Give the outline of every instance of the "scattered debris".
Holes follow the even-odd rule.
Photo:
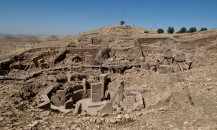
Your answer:
[[[26,51],[18,55],[0,63],[0,85],[2,99],[1,108],[0,123],[5,122],[6,129],[13,129],[25,124],[28,129],[45,129],[51,126],[51,129],[101,129],[122,126],[131,127],[137,129],[175,129],[175,127],[191,129],[188,125],[196,125],[201,126],[201,119],[206,119],[207,123],[215,121],[216,112],[213,106],[207,99],[216,100],[215,96],[215,67],[204,75],[200,75],[198,68],[213,63],[205,58],[208,54],[198,51],[188,43],[184,43],[178,38],[185,36],[163,37],[150,37],[152,31],[148,31],[147,36],[143,36],[145,30],[140,30],[141,36],[134,36],[135,31],[132,31],[134,27],[126,26],[108,28],[109,36],[103,32],[88,33],[80,36],[66,47],[55,47],[39,48]],[[190,50],[184,50],[185,46],[189,46]],[[202,107],[204,103],[211,108]],[[14,102],[7,103],[10,99]],[[210,121],[206,115],[206,114],[210,116]],[[29,115],[25,117],[19,115]],[[4,126],[0,124],[0,129]],[[214,37],[212,45],[214,46]],[[196,49],[200,48],[199,45]]]

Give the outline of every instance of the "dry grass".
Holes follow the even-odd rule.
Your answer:
[[[71,41],[76,37],[74,36],[57,36],[58,38],[52,41],[49,41],[50,37],[46,36],[35,36],[32,40],[31,37],[25,36],[21,37],[21,36],[18,37],[14,36],[13,39],[8,38],[8,37],[6,38],[2,36],[0,38],[0,61],[12,56],[19,54],[28,50],[36,48],[51,47],[63,47],[67,46],[70,42]],[[15,42],[14,40],[15,38]]]
[[[8,57],[16,55],[31,49],[37,48],[48,47],[63,47],[68,46],[66,45],[70,42],[54,41],[56,42],[23,42],[25,43],[18,42],[10,43],[4,42],[6,43],[0,43],[0,60],[3,60],[7,58]]]

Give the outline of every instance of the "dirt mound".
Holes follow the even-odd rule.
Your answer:
[[[217,55],[216,51],[217,45],[217,34],[216,30],[200,32],[189,34],[157,34],[153,31],[147,30],[141,28],[128,26],[111,26],[94,30],[72,38],[72,36],[4,36],[0,38],[7,42],[22,41],[27,41],[31,39],[33,43],[37,43],[37,48],[28,49],[11,57],[0,63],[0,123],[1,121],[0,129],[98,129],[203,129],[216,129],[217,115],[216,103],[217,83],[217,66],[216,68]],[[60,46],[41,46],[50,43],[55,44],[60,41],[66,41]],[[45,43],[37,41],[47,41]]]

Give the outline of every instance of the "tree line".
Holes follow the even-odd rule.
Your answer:
[[[192,33],[197,32],[197,28],[195,27],[191,27],[188,29],[184,27],[181,27],[183,28],[179,28],[181,29],[175,33]],[[169,26],[167,30],[167,33],[172,34],[173,34],[175,30],[174,29],[174,28]],[[160,28],[156,31],[159,33],[164,33],[164,29]],[[200,31],[204,31],[209,30],[205,27],[203,27],[198,30]],[[121,20],[120,23],[120,25],[125,25],[125,21],[123,20]]]
[[[181,27],[183,28],[179,28],[181,29],[175,33],[192,33],[197,32],[197,28],[195,27],[191,27],[188,29],[184,27]],[[174,29],[173,27],[168,27],[167,32],[167,33],[172,34],[173,34],[175,30]],[[159,33],[164,33],[164,30],[161,28],[160,28],[156,31]],[[205,31],[208,29],[205,27],[203,27],[198,30],[200,31]]]

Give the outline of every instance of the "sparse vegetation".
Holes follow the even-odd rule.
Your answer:
[[[203,27],[198,31],[204,31],[209,30],[205,27]]]
[[[197,28],[195,27],[191,27],[187,30],[185,27],[183,27],[178,31],[175,33],[192,33],[197,32]],[[199,31],[204,31],[209,30],[205,27],[202,27],[202,29],[201,27]],[[168,29],[169,31],[169,28]],[[168,31],[168,33],[169,33],[169,32]]]
[[[188,30],[184,27],[183,27],[177,32],[175,33],[186,33],[187,31]]]
[[[213,129],[217,128],[216,122],[215,118],[217,114],[216,107],[217,78],[216,77],[217,73],[216,40],[217,30],[202,32],[196,34],[192,33],[180,34],[179,35],[167,34],[168,28],[158,28],[154,31],[138,27],[128,26],[109,26],[86,32],[79,35],[54,36],[46,35],[38,36],[26,35],[0,35],[0,59],[4,57],[0,65],[0,99],[0,113],[1,129],[11,129],[15,128],[22,129],[47,129],[51,128],[56,129],[135,129],[164,129],[170,127],[174,129]],[[161,33],[165,31],[165,34],[157,34],[157,30]],[[190,28],[185,29],[184,33]],[[205,101],[200,103],[201,99]]]
[[[124,25],[125,23],[125,21],[121,20],[120,23],[120,25]]]
[[[188,33],[190,33],[197,32],[197,31],[196,27],[190,27],[188,31]]]
[[[157,31],[159,34],[164,33],[164,30],[161,28],[160,27]]]
[[[168,27],[167,33],[168,31],[169,34],[173,34],[174,32],[174,28],[172,27]]]

